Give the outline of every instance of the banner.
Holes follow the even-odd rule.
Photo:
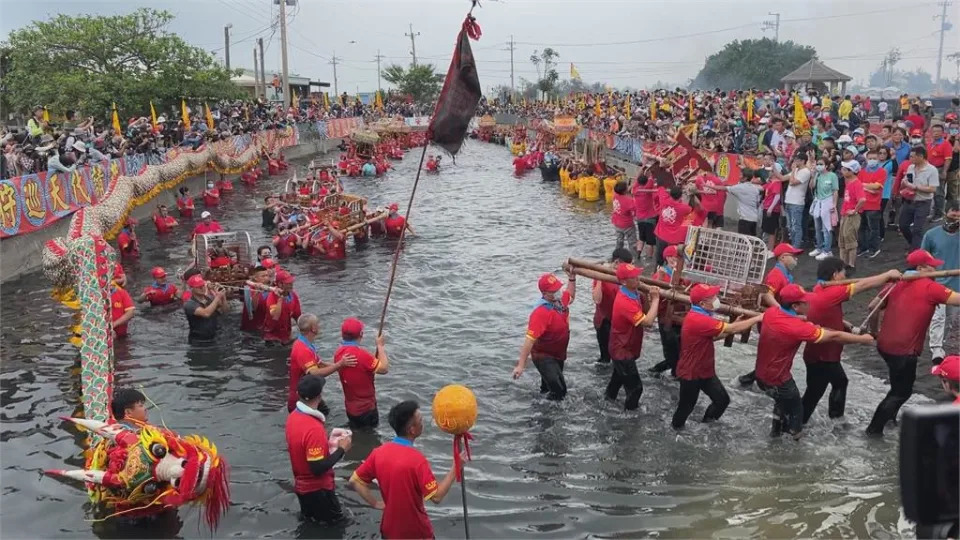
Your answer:
[[[327,120],[325,123],[327,138],[344,138],[350,135],[355,130],[365,125],[364,124],[363,119],[358,117],[354,117],[352,118],[346,118]]]

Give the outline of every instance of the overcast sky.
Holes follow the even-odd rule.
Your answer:
[[[734,39],[773,37],[773,31],[761,29],[772,7],[781,13],[780,38],[815,47],[822,61],[864,83],[890,48],[899,47],[904,57],[897,69],[922,68],[935,74],[940,7],[935,1],[905,0],[787,0],[771,1],[604,0],[487,0],[474,13],[484,33],[474,48],[484,89],[510,82],[510,56],[506,42],[515,38],[514,66],[516,79],[536,80],[536,70],[528,59],[535,50],[550,46],[560,53],[560,78],[569,78],[569,63],[574,63],[584,81],[641,88],[656,82],[683,83],[695,76],[706,57]],[[299,5],[288,9],[289,66],[292,73],[333,82],[332,55],[342,58],[337,70],[340,91],[370,91],[377,88],[376,54],[379,49],[385,63],[409,64],[411,45],[408,35],[412,22],[418,60],[433,63],[445,73],[457,30],[469,6],[469,0],[298,0]],[[223,26],[232,24],[231,65],[251,68],[256,36],[268,43],[266,58],[268,75],[281,67],[279,30],[270,27],[279,7],[270,0],[65,0],[0,0],[0,34],[4,39],[12,30],[58,13],[116,14],[147,6],[171,11],[176,17],[168,30],[223,59]],[[945,34],[944,56],[960,50],[960,33],[955,27]],[[956,79],[957,66],[945,60],[942,77]],[[958,24],[957,4],[948,9],[948,21]]]

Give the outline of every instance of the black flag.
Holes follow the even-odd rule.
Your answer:
[[[456,154],[460,149],[466,135],[470,122],[475,115],[481,92],[480,84],[470,43],[470,37],[479,38],[480,30],[472,16],[468,16],[457,38],[457,43],[435,110],[428,129],[428,136],[432,141],[452,154]]]

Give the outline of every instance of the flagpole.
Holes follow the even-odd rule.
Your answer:
[[[467,490],[465,476],[465,465],[461,463],[460,471],[461,475],[461,484],[462,504],[464,519],[465,538],[469,540],[470,536],[468,515],[467,498]]]

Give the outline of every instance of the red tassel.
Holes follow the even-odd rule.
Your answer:
[[[463,24],[463,28],[467,33],[470,38],[474,40],[479,40],[482,34],[480,26],[476,23],[476,19],[469,15]]]
[[[472,459],[471,453],[469,445],[469,441],[473,439],[472,435],[468,432],[455,436],[453,444],[454,458],[454,465],[456,473],[456,478],[458,482],[462,482],[462,475],[463,463],[461,459],[461,441],[466,452],[468,462]]]

